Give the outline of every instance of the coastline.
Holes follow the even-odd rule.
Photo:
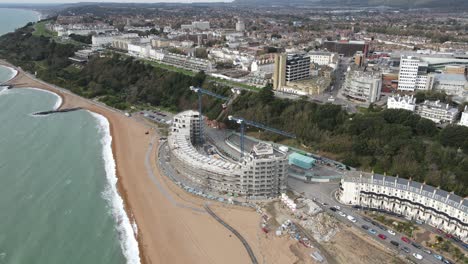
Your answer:
[[[159,136],[154,126],[137,116],[127,117],[122,112],[95,101],[81,97],[66,90],[38,79],[0,59],[0,64],[18,69],[18,75],[7,83],[17,88],[34,87],[56,93],[63,99],[59,109],[79,107],[103,116],[108,120],[112,139],[112,153],[115,160],[118,192],[123,200],[125,210],[132,226],[137,226],[133,231],[137,239],[141,263],[145,264],[186,263],[200,264],[213,263],[237,264],[250,262],[250,258],[243,245],[230,231],[220,224],[203,209],[207,201],[202,198],[187,193],[164,175],[158,163]],[[293,263],[298,261],[298,257],[290,248],[294,242],[285,237],[263,236],[260,227],[261,217],[254,209],[210,202],[210,208],[227,223],[241,233],[251,246],[254,253],[264,263]]]
[[[102,155],[104,160],[106,179],[107,184],[104,189],[103,193],[112,197],[102,197],[108,202],[111,209],[111,213],[115,221],[116,229],[118,232],[119,242],[122,252],[126,259],[126,264],[135,264],[139,263],[144,264],[147,262],[142,261],[140,257],[142,253],[138,239],[137,231],[137,225],[127,201],[123,196],[123,188],[119,180],[118,173],[116,166],[114,149],[112,137],[112,128],[108,119],[103,115],[88,109],[86,109],[96,121],[99,132],[102,134],[101,141]],[[53,107],[53,111],[65,108],[67,96],[60,92],[52,89],[33,87],[20,87],[26,89],[30,89],[48,93],[57,97],[56,103]],[[4,82],[0,85],[13,81],[21,72],[14,66],[7,62],[0,59],[0,66],[9,69],[12,73],[9,79]],[[129,229],[132,233],[130,238]],[[135,253],[135,247],[137,251]]]

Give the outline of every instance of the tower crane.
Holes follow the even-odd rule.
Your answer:
[[[296,138],[296,135],[294,134],[283,131],[273,128],[267,126],[257,122],[247,120],[239,117],[229,116],[228,119],[235,122],[239,124],[241,129],[240,145],[241,151],[241,159],[244,155],[244,150],[245,130],[245,125],[248,125],[263,129],[264,130],[278,134],[283,136],[292,138]]]
[[[233,101],[231,97],[228,97],[220,95],[205,89],[198,87],[190,86],[190,90],[198,94],[198,108],[199,116],[200,128],[199,139],[199,143],[203,143],[203,125],[202,104],[202,95],[208,95],[222,100],[227,101],[227,103],[223,103],[223,108],[226,108]],[[234,95],[239,93],[241,92],[237,89],[231,89]]]

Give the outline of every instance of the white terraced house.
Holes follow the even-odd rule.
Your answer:
[[[349,172],[342,179],[338,193],[339,200],[344,204],[355,205],[359,205],[364,207],[381,209],[403,215],[414,220],[419,220],[453,235],[461,239],[464,243],[468,243],[468,199],[456,195],[432,186],[406,179],[370,173],[356,172]]]

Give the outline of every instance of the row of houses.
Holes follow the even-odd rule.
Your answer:
[[[430,225],[443,230],[459,238],[464,242],[468,242],[468,199],[456,195],[435,187],[423,183],[401,178],[371,173],[357,172],[350,172],[345,175],[341,181],[338,193],[338,197],[341,202],[350,205],[357,205],[367,208],[373,208],[393,212],[404,216],[412,220],[424,222]]]

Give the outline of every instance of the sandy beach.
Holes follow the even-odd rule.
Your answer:
[[[63,98],[61,108],[81,107],[104,116],[108,119],[111,129],[113,154],[116,161],[119,193],[124,198],[127,213],[138,225],[138,239],[142,263],[250,263],[250,259],[241,242],[229,231],[216,221],[203,210],[204,200],[186,193],[161,174],[157,162],[158,134],[150,125],[134,118],[128,118],[122,113],[43,82],[24,72],[20,69],[14,68],[19,71],[15,78],[8,82],[16,87],[31,87],[48,90],[56,93]],[[293,241],[283,238],[277,238],[272,234],[267,236],[260,230],[260,215],[251,209],[212,203],[211,208],[229,224],[235,228],[247,239],[260,263],[296,263],[298,258],[291,249]],[[13,66],[5,62],[0,63],[11,67]],[[304,263],[313,263],[308,258]]]

